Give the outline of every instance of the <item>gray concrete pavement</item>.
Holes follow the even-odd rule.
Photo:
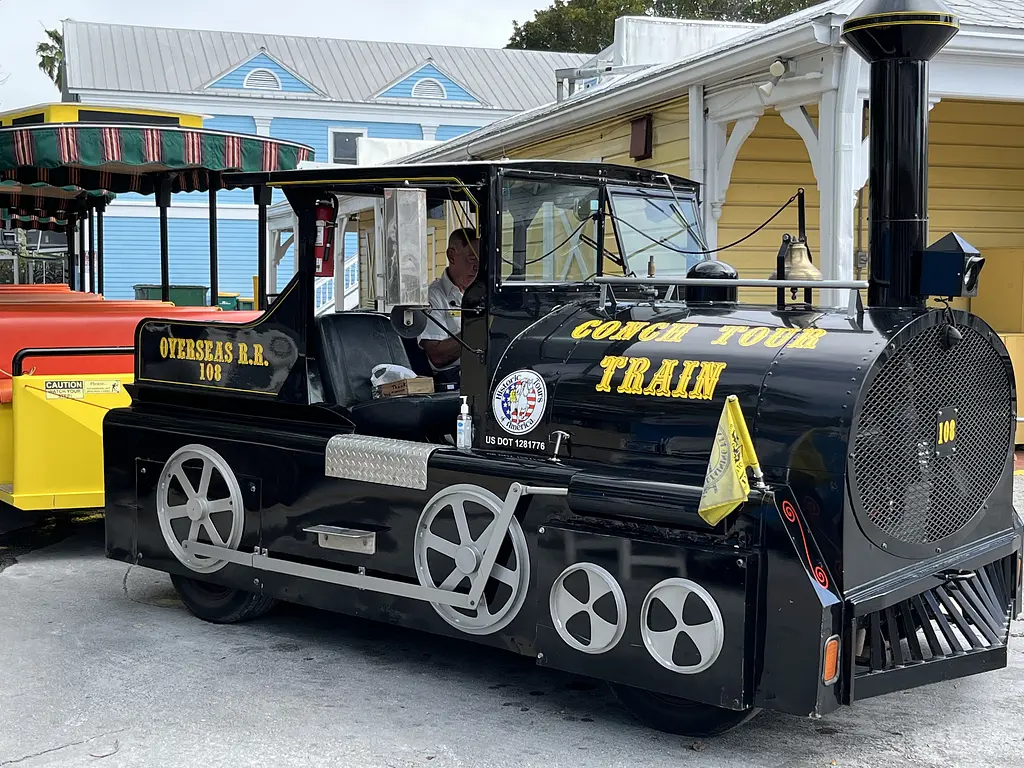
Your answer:
[[[53,545],[0,561],[0,767],[77,766],[172,768],[179,766],[357,766],[361,768],[456,767],[669,766],[803,768],[813,766],[1007,766],[1024,764],[1024,623],[1015,622],[1008,668],[984,675],[877,698],[817,721],[763,713],[738,731],[705,743],[663,735],[636,724],[600,685],[534,666],[531,661],[469,644],[289,606],[254,624],[214,627],[191,617],[177,599],[165,575],[107,560],[102,557],[102,523],[93,521]],[[1018,478],[1018,503],[1024,508],[1024,476]]]

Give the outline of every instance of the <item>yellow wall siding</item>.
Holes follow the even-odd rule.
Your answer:
[[[511,151],[508,156],[521,159],[594,160],[599,159],[605,162],[656,169],[686,177],[689,172],[689,143],[688,100],[684,98],[669,102],[653,111],[653,135],[654,149],[653,158],[635,162],[629,155],[631,120],[649,112],[625,115],[587,129]]]
[[[953,230],[979,249],[1024,247],[1024,105],[986,102],[941,101],[930,112],[929,153],[929,242],[933,242]],[[807,233],[814,260],[818,261],[819,245],[818,189],[803,140],[772,110],[765,114],[738,154],[719,227],[719,247],[741,238],[765,221],[800,185],[805,188],[807,204]],[[742,276],[765,277],[772,271],[782,234],[797,232],[797,212],[795,204],[764,229],[742,244],[718,255],[741,271]],[[1009,283],[983,270],[979,292],[1005,292]],[[868,246],[868,206],[865,188],[863,214],[860,225],[863,248]],[[747,290],[744,300],[771,300],[770,292]],[[1022,297],[1015,293],[1004,300],[1019,303]],[[953,303],[966,308],[967,300]],[[813,119],[817,110],[808,108]]]
[[[743,144],[735,163],[718,227],[718,247],[727,246],[746,237],[770,218],[801,187],[805,188],[807,237],[812,259],[816,264],[820,262],[819,241],[819,195],[808,153],[803,141],[782,119],[776,111],[770,109],[760,119],[754,131]],[[740,244],[718,253],[717,257],[735,267],[743,278],[766,278],[775,270],[778,251],[784,234],[798,235],[798,207],[796,200],[769,224]],[[775,292],[770,290],[746,288],[739,291],[740,301],[775,303]],[[816,120],[816,109],[808,107],[809,115]]]
[[[930,115],[929,152],[929,242],[934,242],[950,231],[956,232],[982,253],[994,249],[1019,249],[1024,247],[1024,104],[959,101],[941,101],[933,108]],[[1003,315],[986,316],[984,306],[1019,305],[1023,298],[1007,270],[1015,267],[1012,259],[992,259],[983,269],[979,283],[979,311],[984,319],[996,323],[998,331],[1023,331],[1024,327],[1002,327]],[[973,308],[975,303],[964,300],[954,304]]]

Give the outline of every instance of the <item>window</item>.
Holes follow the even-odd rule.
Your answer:
[[[434,99],[446,99],[446,91],[442,83],[436,79],[432,78],[422,78],[414,84],[411,94],[413,98]]]
[[[366,135],[361,131],[332,130],[330,132],[330,144],[331,162],[336,164],[355,165],[357,161],[357,139]]]
[[[670,193],[645,191],[623,188],[609,188],[615,228],[630,270],[638,276],[647,275],[649,261],[653,257],[656,276],[684,276],[694,264],[707,258],[707,254],[698,253],[707,248],[700,224],[695,198],[681,195],[677,201]]]
[[[275,73],[268,69],[262,68],[257,68],[248,73],[244,80],[243,87],[248,89],[271,90],[282,90],[281,82]]]
[[[503,185],[503,200],[501,220],[501,272],[503,281],[556,282],[582,281],[594,276],[597,271],[596,235],[598,202],[597,186],[573,185],[512,178],[505,178]]]

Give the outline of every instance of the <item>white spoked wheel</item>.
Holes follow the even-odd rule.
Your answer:
[[[503,502],[489,490],[470,484],[459,484],[441,491],[428,502],[420,517],[415,534],[414,555],[417,578],[422,586],[469,593],[471,578],[477,573]],[[436,603],[431,604],[443,620],[467,634],[484,635],[499,631],[513,620],[525,601],[530,579],[530,570],[527,543],[519,522],[513,518],[477,607],[473,609],[463,609]]]
[[[167,461],[158,479],[156,504],[159,523],[165,542],[178,561],[196,573],[209,574],[226,566],[227,560],[186,553],[182,546],[183,541],[199,542],[237,550],[243,533],[244,511],[241,489],[229,465],[217,452],[203,445],[191,444],[178,449]]]

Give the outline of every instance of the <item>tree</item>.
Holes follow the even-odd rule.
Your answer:
[[[813,5],[820,0],[555,0],[550,8],[536,12],[533,20],[523,23],[513,22],[513,34],[507,47],[512,48],[596,54],[613,42],[615,18],[626,15],[705,20],[734,21],[765,23]]]
[[[38,66],[54,83],[58,89],[63,91],[64,68],[63,41],[62,33],[55,29],[44,29],[47,39],[37,45],[36,52],[39,57]]]

